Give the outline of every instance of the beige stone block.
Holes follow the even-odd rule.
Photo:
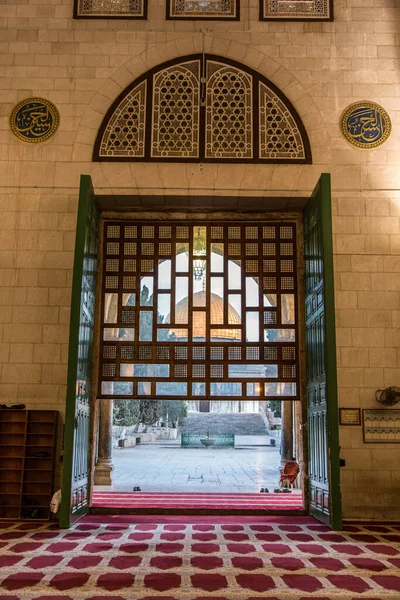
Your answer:
[[[385,448],[381,448],[379,443],[379,445],[374,445],[372,455],[371,466],[373,470],[379,471],[383,469],[386,469],[390,471],[398,471],[398,447],[390,447],[389,448],[387,444]],[[397,446],[394,443],[393,446]]]
[[[42,325],[34,324],[25,324],[21,325],[15,324],[5,324],[3,331],[3,342],[12,342],[16,343],[21,342],[23,343],[36,342],[36,343],[41,342],[42,330]]]
[[[46,384],[66,384],[67,380],[67,365],[62,365],[49,364],[45,365],[42,365],[42,382]]]
[[[37,269],[20,269],[14,272],[16,276],[16,280],[15,285],[20,286],[37,286],[38,284],[39,273]]]
[[[369,363],[371,367],[378,367],[397,368],[397,353],[395,348],[371,348],[367,351],[369,352],[370,363]]]
[[[65,324],[69,325],[70,321],[70,307],[60,307],[59,310],[59,321],[57,321],[61,324]]]
[[[43,327],[43,341],[45,344],[52,343],[68,343],[69,335],[69,327],[65,325],[60,325],[44,324]]]
[[[59,364],[61,361],[61,344],[54,344],[51,343],[47,344],[33,344],[33,363],[40,363],[49,364],[54,363]]]
[[[363,368],[339,367],[337,371],[338,377],[338,387],[361,387],[363,384],[363,374],[364,376]]]
[[[367,327],[367,310],[351,309],[341,309],[337,311],[338,317],[337,321],[339,326],[344,328],[348,327],[361,328]]]
[[[0,269],[0,286],[10,286],[15,285],[15,277],[16,273],[14,269]]]
[[[340,288],[343,290],[358,290],[371,291],[371,277],[370,273],[359,272],[355,273],[352,272],[348,273],[339,273]],[[362,308],[360,304],[358,308]]]
[[[346,460],[346,469],[357,471],[370,471],[372,463],[372,455],[373,453],[371,449],[352,449],[346,451],[346,455],[344,457]]]
[[[352,255],[350,261],[351,259],[351,272],[367,272],[371,273],[383,271],[383,260],[382,256],[374,256],[370,255],[366,256],[360,255]]]
[[[13,297],[14,288],[10,287],[2,287],[4,288],[0,288],[0,306],[10,305],[14,304]]]
[[[343,291],[335,290],[335,305],[336,309],[357,309],[357,291]]]
[[[16,267],[22,269],[43,268],[45,265],[45,253],[40,251],[28,251],[18,250],[16,256]]]
[[[34,305],[47,306],[49,302],[49,294],[48,289],[44,288],[37,287],[31,287],[26,289],[26,298],[25,303],[28,305]]]
[[[392,314],[397,311],[378,310],[367,310],[367,327],[390,328],[393,326],[393,321]]]
[[[362,491],[366,491],[370,492],[374,489],[382,492],[390,490],[392,485],[391,472],[389,469],[385,470],[384,464],[381,464],[382,470],[362,471],[354,470],[354,481],[355,489]]]
[[[391,273],[371,273],[371,285],[373,290],[377,290],[398,291],[400,290],[400,279]]]
[[[368,349],[364,348],[348,348],[344,347],[340,349],[341,362],[342,368],[361,367],[368,367],[370,363],[369,360],[369,353]]]
[[[382,386],[384,381],[384,377],[383,368],[373,367],[368,368],[364,368],[364,386],[377,389]],[[371,400],[373,397],[371,395]],[[365,407],[365,404],[362,405]]]
[[[387,217],[367,216],[365,217],[360,217],[360,223],[361,233],[370,234],[399,234],[399,221],[398,217]]]
[[[360,404],[359,395],[359,388],[353,387],[354,388],[348,387],[338,387],[338,398],[339,406],[344,407],[351,407],[358,408]]]
[[[39,231],[38,234],[38,240],[37,244],[38,250],[44,251],[53,250],[57,251],[58,250],[62,250],[63,246],[63,239],[61,234],[55,231]]]
[[[365,236],[365,254],[389,254],[390,248],[389,235],[375,235],[369,234]]]
[[[2,383],[16,384],[15,383],[21,384],[40,383],[41,381],[41,365],[25,364],[14,364],[10,363],[3,365],[2,373]]]
[[[358,304],[359,308],[369,308],[372,306],[376,309],[385,309],[390,310],[399,308],[399,293],[396,291],[370,291],[367,295],[359,292],[358,299]]]
[[[337,234],[334,236],[336,248],[336,254],[352,254],[365,253],[365,236],[361,235],[353,234]]]
[[[72,269],[73,263],[73,252],[67,252],[62,251],[58,252],[46,252],[46,259],[45,263],[46,269]]]
[[[366,201],[366,216],[389,216],[389,198],[366,198],[365,203]]]
[[[390,365],[386,365],[386,368],[384,368],[384,386],[387,387],[389,386],[398,385],[399,380],[400,376],[400,368],[390,368]]]
[[[383,259],[383,270],[388,273],[396,273],[400,272],[400,256],[385,256]]]
[[[398,311],[391,311],[392,320],[393,328],[400,328],[400,311],[396,310]]]
[[[351,257],[347,255],[335,255],[334,258],[334,269],[335,273],[338,273],[351,271]]]
[[[348,216],[342,217],[338,216],[334,216],[332,222],[333,232],[336,234],[356,234],[360,233],[360,217],[352,217]]]
[[[366,212],[365,199],[360,197],[344,197],[337,199],[338,211],[338,215],[343,216],[358,216],[365,215]]]
[[[17,232],[13,231],[9,230],[11,231],[1,231],[0,234],[0,249],[5,250],[12,250],[16,249],[17,245]]]
[[[352,328],[352,346],[357,347],[370,348],[368,347],[376,348],[385,346],[385,331],[389,331],[382,328],[375,328],[371,327],[367,328]]]
[[[0,323],[11,323],[12,307],[10,306],[3,306],[0,311]]]
[[[400,197],[389,198],[389,205],[390,215],[393,216],[400,216]]]
[[[12,322],[17,324],[32,323],[57,323],[59,315],[59,307],[37,306],[26,306],[23,311],[19,308],[14,308],[12,318]]]
[[[13,404],[17,398],[17,392],[18,388],[17,384],[12,384],[0,383],[0,395],[2,402],[3,403],[7,403]]]
[[[10,343],[10,354],[9,363],[26,363],[31,364],[33,361],[33,343]]]
[[[386,347],[390,348],[394,347],[398,347],[399,343],[400,329],[398,328],[386,328],[384,331],[385,348]]]
[[[9,361],[10,349],[10,344],[6,343],[0,343],[0,363],[6,363]]]

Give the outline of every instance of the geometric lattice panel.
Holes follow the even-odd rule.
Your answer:
[[[152,157],[199,157],[199,122],[200,100],[200,61],[194,61],[189,63],[177,65],[167,68],[156,74],[153,81],[153,108],[152,131],[152,146],[151,153]]]
[[[311,20],[328,21],[333,19],[333,11],[332,0],[296,0],[292,1],[288,0],[260,0],[260,20],[295,20],[304,21]]]
[[[102,138],[100,150],[101,155],[106,156],[121,156],[144,157],[145,116],[146,96],[146,80],[132,90],[121,102],[114,112],[107,126]]]
[[[312,162],[310,146],[306,131],[294,107],[279,89],[259,73],[242,64],[219,56],[200,54],[181,58],[157,66],[129,85],[114,102],[104,119],[97,136],[93,154],[93,161],[221,162],[234,163],[260,162],[295,164]]]
[[[102,317],[99,374],[100,396],[104,398],[134,398],[204,400],[225,400],[298,399],[299,365],[298,361],[296,224],[292,222],[237,222],[233,223],[207,222],[142,222],[136,221],[107,221],[104,225],[101,313]]]
[[[207,66],[206,143],[206,158],[252,158],[252,77],[243,71],[232,66],[228,66],[212,61],[208,61]]]
[[[280,98],[269,88],[264,83],[260,83],[259,91],[260,95],[260,158],[286,158],[291,159],[295,158],[305,159],[305,151],[300,133],[296,123],[289,111]]]
[[[74,18],[120,18],[145,19],[147,15],[147,0],[75,0],[74,13]]]

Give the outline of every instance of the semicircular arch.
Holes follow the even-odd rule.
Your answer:
[[[310,142],[302,120],[289,98],[278,88],[276,84],[258,71],[232,59],[212,54],[193,54],[173,59],[154,67],[142,74],[121,91],[108,110],[98,131],[93,154],[93,161],[190,162],[311,164],[312,160]]]

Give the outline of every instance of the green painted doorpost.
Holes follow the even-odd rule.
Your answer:
[[[309,513],[335,530],[340,529],[342,524],[341,509],[338,421],[335,320],[334,303],[334,286],[330,174],[323,173],[320,178],[316,187],[304,210],[303,217],[304,239],[306,333],[307,391],[310,505]]]
[[[88,511],[89,453],[89,429],[92,351],[98,244],[99,214],[90,176],[82,174],[80,182],[72,288],[70,326],[66,407],[64,441],[64,457],[62,487],[62,499],[60,517],[60,527],[67,528]]]

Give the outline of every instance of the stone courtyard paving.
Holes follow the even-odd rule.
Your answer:
[[[132,491],[133,486],[140,486],[143,492],[257,493],[261,487],[267,487],[270,491],[279,486],[279,476],[280,456],[278,447],[212,448],[182,448],[175,444],[161,444],[141,445],[131,448],[113,449],[113,460],[114,470],[112,474],[113,486],[96,486],[96,490],[113,491]]]

